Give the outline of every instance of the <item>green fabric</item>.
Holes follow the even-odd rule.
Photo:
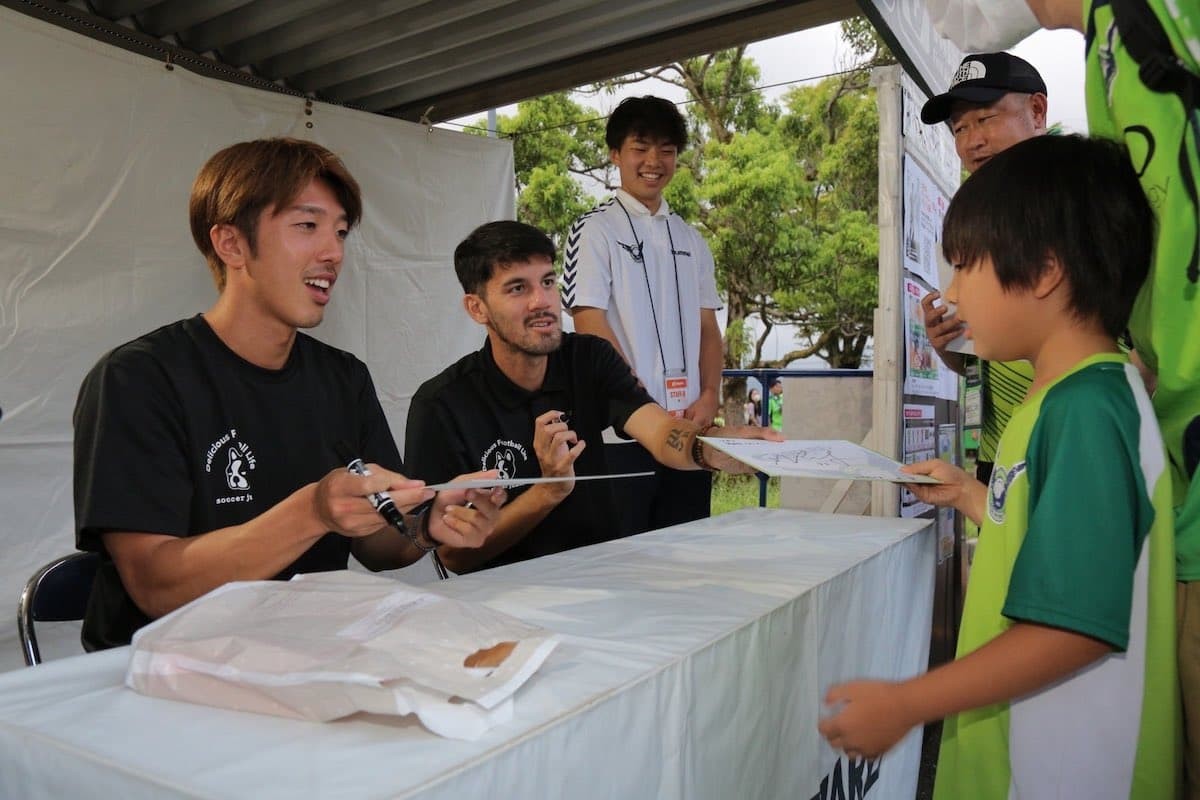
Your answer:
[[[1129,326],[1140,358],[1159,376],[1153,401],[1170,459],[1177,516],[1177,563],[1179,580],[1200,580],[1200,488],[1190,482],[1184,467],[1183,438],[1186,427],[1200,412],[1200,309],[1196,273],[1188,274],[1200,240],[1197,218],[1200,211],[1188,191],[1200,181],[1200,157],[1196,151],[1200,135],[1200,113],[1193,108],[1189,117],[1181,100],[1174,95],[1153,92],[1142,83],[1137,66],[1115,29],[1110,5],[1084,0],[1084,18],[1087,30],[1086,99],[1091,133],[1124,140],[1158,219],[1158,241],[1151,274],[1137,298]],[[1200,4],[1193,0],[1147,1],[1171,42],[1176,57],[1191,71],[1200,75]]]
[[[1026,447],[1027,483],[1027,529],[1012,570],[1002,614],[1010,619],[1039,623],[1090,635],[1124,651],[1127,645],[1136,558],[1155,515],[1137,456],[1139,420],[1127,394],[1111,391],[1112,378],[1104,370],[1123,370],[1120,364],[1080,371],[1047,393]],[[1087,498],[1087,516],[1080,516],[1079,499]],[[1112,419],[1115,425],[1097,425],[1095,421]]]
[[[1123,355],[1102,354],[1086,359],[1016,408],[1001,440],[969,583],[958,643],[958,658],[971,653],[1007,630],[1017,620],[1051,625],[1099,638],[1122,650],[1136,637],[1146,645],[1099,663],[1120,681],[1097,705],[1062,702],[1073,681],[1095,679],[1103,670],[1091,668],[1023,699],[1022,712],[1034,705],[1084,731],[1110,723],[1114,708],[1137,729],[1136,752],[1096,750],[1093,755],[1110,769],[1128,763],[1132,771],[1122,773],[1131,798],[1175,798],[1180,749],[1178,684],[1175,671],[1173,533],[1169,483],[1163,467],[1164,456],[1147,397]],[[1047,774],[1012,773],[1013,708],[1005,702],[957,714],[944,722],[934,800],[1006,800],[1015,780],[1025,787],[1064,786],[1071,770],[1089,771],[1088,763],[1068,763],[1051,752],[1041,754]],[[1140,684],[1113,670],[1141,671],[1145,680]],[[1143,616],[1129,613],[1132,607],[1145,608]]]
[[[768,411],[770,427],[777,431],[782,431],[783,403],[783,399],[781,394],[768,394]]]
[[[1024,399],[1033,380],[1033,367],[1029,361],[993,362],[980,359],[982,422],[978,461],[994,462],[997,446],[1001,436],[1014,410]]]

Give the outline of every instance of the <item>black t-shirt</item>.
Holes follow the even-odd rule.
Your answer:
[[[122,346],[102,357],[83,382],[75,410],[74,487],[77,547],[101,553],[102,559],[83,626],[84,646],[94,650],[128,643],[134,631],[149,621],[127,594],[100,538],[105,531],[133,531],[187,537],[246,522],[339,465],[337,447],[342,441],[367,461],[400,470],[401,460],[365,365],[353,356],[298,333],[287,363],[281,370],[262,369],[240,358],[218,338],[201,315],[163,327]],[[285,580],[295,574],[346,568],[351,540],[330,532],[275,577]]]
[[[640,387],[627,364],[607,341],[594,336],[566,333],[560,348],[549,355],[542,389],[530,393],[510,381],[496,366],[489,341],[480,351],[469,354],[420,387],[413,398],[408,414],[405,449],[409,475],[433,483],[478,470],[500,469],[503,476],[540,477],[541,469],[533,446],[534,418],[551,409],[569,412],[571,427],[588,445],[575,463],[575,475],[607,474],[600,432],[611,425],[621,430],[631,413],[654,400]],[[475,569],[486,569],[620,537],[610,481],[577,481],[571,494],[513,547]],[[528,487],[510,490],[510,500]]]

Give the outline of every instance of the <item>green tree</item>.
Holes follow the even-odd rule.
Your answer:
[[[874,92],[858,82],[858,76],[853,73],[826,79],[815,86],[793,89],[785,98],[786,111],[779,121],[780,138],[787,142],[809,185],[804,200],[804,219],[816,247],[805,254],[799,277],[791,283],[781,283],[763,314],[764,326],[787,322],[796,326],[802,346],[778,360],[783,362],[818,354],[834,367],[859,367],[864,347],[870,336],[877,293],[878,235],[877,226],[877,170],[878,120]]]
[[[589,189],[603,190],[608,184],[609,159],[603,141],[604,119],[596,110],[579,104],[564,91],[520,102],[515,115],[498,117],[496,134],[511,139],[513,145],[518,219],[538,227],[550,235],[561,253],[565,233],[574,219],[591,208],[595,201]],[[486,121],[477,121],[472,132],[484,135]]]

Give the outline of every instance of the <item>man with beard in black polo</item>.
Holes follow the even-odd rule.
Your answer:
[[[464,307],[471,318],[488,329],[484,348],[465,357],[419,387],[408,414],[405,461],[410,473],[435,483],[463,473],[463,465],[483,465],[472,469],[499,469],[510,477],[569,477],[608,474],[599,434],[610,424],[640,442],[660,463],[678,469],[705,469],[744,473],[752,469],[697,440],[708,432],[689,420],[674,418],[653,401],[612,346],[599,337],[562,332],[553,242],[535,227],[512,221],[499,221],[478,227],[454,250],[455,269],[464,290]],[[453,572],[471,572],[622,537],[609,480],[536,484],[511,490],[493,533],[479,550],[439,547],[439,556]],[[759,427],[721,428],[721,436],[780,440],[779,434]]]

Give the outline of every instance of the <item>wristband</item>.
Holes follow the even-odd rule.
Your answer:
[[[711,424],[704,428],[697,430],[693,440],[691,451],[691,456],[693,461],[697,466],[706,471],[715,472],[720,471],[704,458],[703,451],[703,443],[700,437],[705,435],[714,428],[719,427],[714,424]]]
[[[439,547],[439,543],[428,534],[429,522],[429,511],[432,504],[424,504],[418,510],[412,525],[405,527],[404,532],[416,548],[425,553],[433,551]]]

